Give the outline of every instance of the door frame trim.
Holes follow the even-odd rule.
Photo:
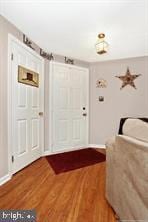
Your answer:
[[[44,153],[45,157],[47,155],[58,153],[70,151],[75,150],[71,148],[69,149],[62,150],[56,151],[54,153],[53,149],[52,132],[53,120],[52,116],[53,110],[53,83],[52,85],[53,80],[53,76],[52,69],[54,64],[61,65],[65,67],[70,67],[68,68],[74,67],[78,69],[85,70],[87,75],[87,107],[88,105],[87,110],[88,115],[87,126],[87,140],[86,142],[88,147],[89,145],[89,68],[87,68],[79,66],[68,64],[62,63],[60,62],[50,61],[49,66],[50,66],[49,71],[49,124],[49,144],[48,151],[46,148],[46,151]],[[74,148],[77,149],[83,149],[87,147],[77,147],[79,148]]]
[[[40,56],[37,53],[27,46],[22,42],[11,34],[9,32],[8,34],[8,63],[7,80],[8,78],[7,87],[7,109],[8,111],[7,116],[7,120],[8,134],[7,132],[8,140],[8,172],[10,177],[12,177],[13,173],[12,169],[12,157],[13,153],[12,142],[12,105],[13,107],[12,100],[12,83],[11,68],[12,64],[11,55],[13,53],[12,50],[12,42],[14,42],[22,47],[34,56],[41,60],[42,66],[42,90],[41,92],[43,97],[44,97],[44,59]],[[43,155],[44,151],[44,119],[43,117],[42,124],[42,128],[41,145],[42,143],[41,152],[41,156]],[[42,104],[42,110],[44,113],[44,100],[43,98]]]

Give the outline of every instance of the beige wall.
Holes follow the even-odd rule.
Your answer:
[[[7,80],[8,54],[8,33],[12,34],[13,35],[17,38],[22,41],[23,37],[23,33],[3,17],[0,14],[0,178],[8,174],[8,139],[7,132],[8,134],[7,121]],[[49,91],[48,82],[49,68],[49,64],[48,60],[45,60],[45,67],[44,65],[45,71],[45,145],[47,148],[48,144],[48,137],[49,139],[48,131],[49,127],[48,116],[48,99]],[[82,61],[76,60],[75,59],[75,64],[79,66],[81,66],[88,67],[88,63]],[[54,55],[56,61],[60,62],[64,62],[64,56]],[[35,49],[38,54],[40,49],[36,44],[32,44]]]
[[[119,123],[120,117],[133,116],[148,116],[148,57],[138,57],[140,58],[135,58],[118,60],[105,62],[94,63],[90,65],[90,144],[104,144],[107,139],[118,132]],[[128,65],[132,74],[143,74],[134,81],[137,87],[137,90],[128,86],[121,90],[120,89],[122,82],[117,78],[114,77],[117,75],[124,75],[126,71]],[[108,84],[107,88],[99,90],[96,86],[96,81],[101,77],[107,80]],[[102,94],[105,98],[105,102],[98,102],[98,96]]]

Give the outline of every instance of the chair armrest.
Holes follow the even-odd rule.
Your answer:
[[[105,144],[106,148],[110,148],[114,146],[116,137],[114,136],[113,136],[107,140]]]

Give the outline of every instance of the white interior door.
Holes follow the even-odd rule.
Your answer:
[[[52,63],[52,79],[52,131],[52,152],[56,152],[61,151],[68,150],[76,148],[86,147],[88,144],[88,70],[86,69],[59,63]]]
[[[43,103],[44,99],[43,88],[43,61],[36,53],[32,53],[26,46],[18,42],[12,41],[11,44],[11,51],[13,55],[13,58],[11,62],[11,75],[12,89],[11,93],[12,103],[12,152],[14,157],[13,168],[13,173],[18,171],[40,157],[42,152],[43,144],[43,116],[39,116],[39,112],[43,112]],[[20,65],[38,73],[39,75],[39,87],[35,87],[30,85],[23,84],[18,82],[18,66]]]

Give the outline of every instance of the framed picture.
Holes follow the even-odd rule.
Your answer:
[[[29,85],[36,87],[39,87],[39,74],[31,70],[19,65],[18,68],[18,82]]]
[[[106,88],[107,86],[107,81],[104,79],[98,79],[96,83],[96,87],[99,88]]]

